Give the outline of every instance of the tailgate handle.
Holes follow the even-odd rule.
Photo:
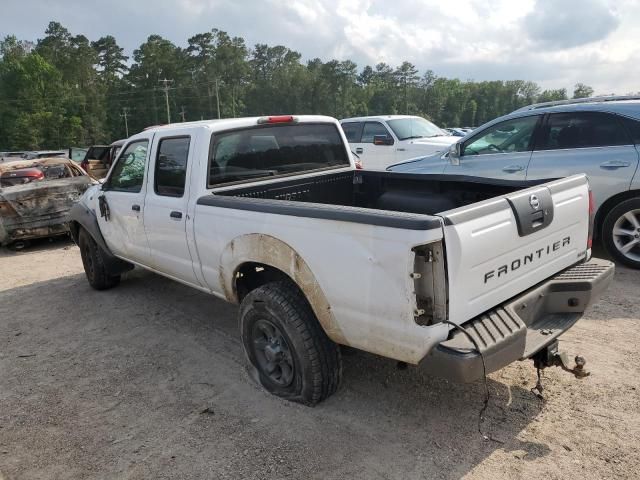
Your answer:
[[[547,187],[541,187],[536,189],[530,189],[525,192],[506,197],[514,213],[518,230],[519,236],[525,236],[541,230],[547,227],[552,222],[554,214],[554,209],[552,196]]]
[[[363,152],[363,148],[359,147],[357,148],[356,149],[356,154],[362,154]]]

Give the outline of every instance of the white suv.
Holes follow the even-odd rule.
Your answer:
[[[449,146],[456,142],[459,137],[452,136],[432,123],[421,117],[402,115],[386,115],[384,116],[373,116],[343,119],[340,122],[353,152],[357,154],[364,169],[371,170],[383,170],[390,165],[406,160],[448,150]]]

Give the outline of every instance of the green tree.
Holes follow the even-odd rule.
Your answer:
[[[592,96],[594,92],[593,88],[583,83],[577,83],[574,88],[574,92],[573,97],[575,99],[583,98],[587,98]]]

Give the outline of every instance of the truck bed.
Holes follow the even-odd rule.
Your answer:
[[[433,215],[533,186],[545,182],[540,180],[534,182],[512,181],[448,175],[420,175],[386,172],[362,171],[352,171],[290,180],[283,180],[259,186],[241,187],[216,193],[216,195],[247,198],[256,198],[355,207],[378,210],[429,215]]]

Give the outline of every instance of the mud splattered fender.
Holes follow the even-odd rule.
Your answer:
[[[75,243],[78,244],[78,237],[80,227],[84,228],[104,252],[104,259],[108,269],[115,274],[123,273],[134,268],[134,265],[118,258],[110,251],[101,233],[95,213],[84,204],[80,202],[73,205],[69,213],[69,221],[71,236]]]
[[[237,273],[242,264],[249,262],[258,263],[276,268],[288,275],[302,291],[327,335],[334,341],[341,344],[348,344],[332,313],[330,305],[315,277],[302,257],[290,246],[277,238],[263,234],[247,234],[236,238],[229,243],[222,252],[220,259],[220,282],[227,300],[234,303],[239,303],[238,294],[235,281]]]

